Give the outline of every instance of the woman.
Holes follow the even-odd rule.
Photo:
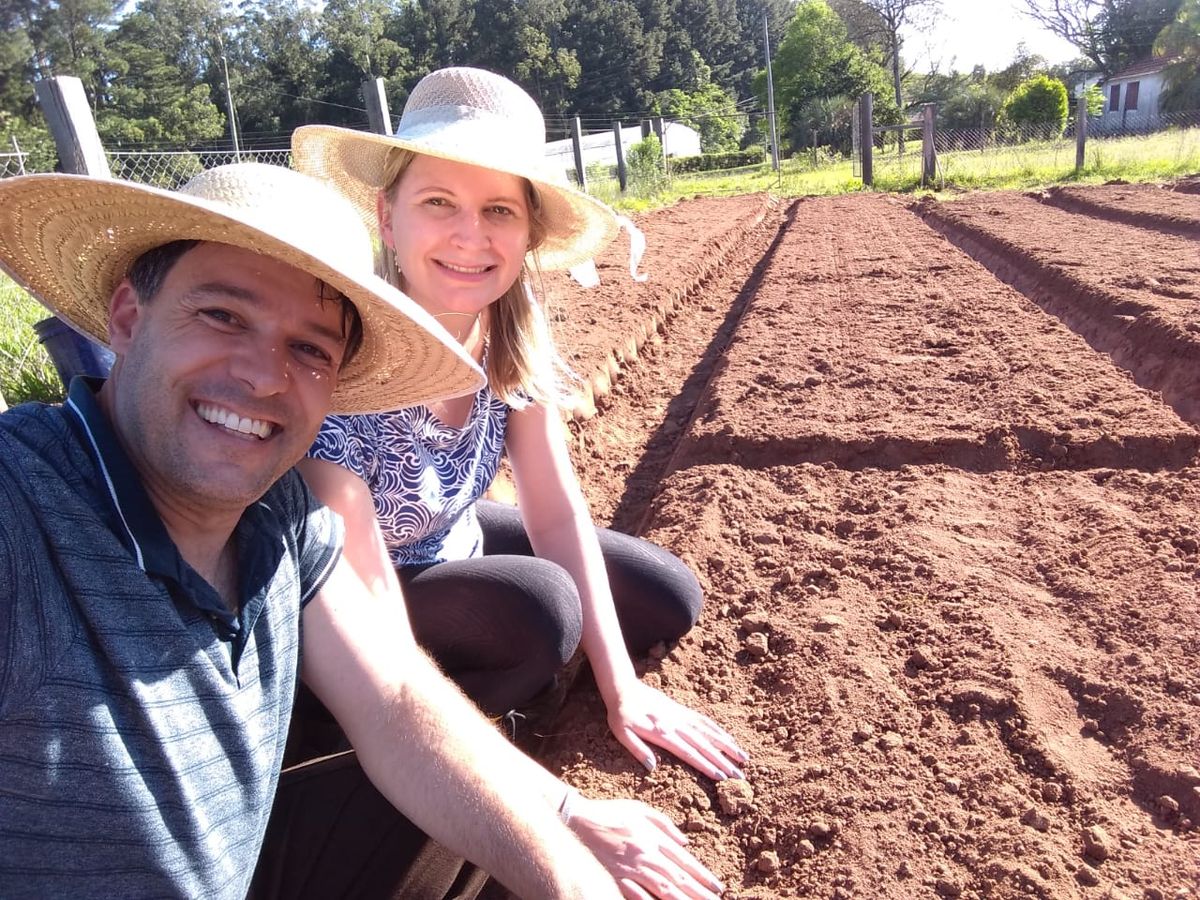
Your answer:
[[[408,410],[328,419],[303,471],[315,491],[347,517],[348,545],[372,563],[380,559],[366,524],[377,511],[391,563],[399,575],[416,638],[485,711],[496,716],[530,701],[581,646],[591,665],[616,738],[649,770],[655,767],[654,744],[715,779],[738,776],[746,755],[718,724],[638,680],[630,657],[659,641],[673,642],[693,625],[701,605],[699,584],[678,558],[644,541],[594,527],[569,460],[556,399],[553,348],[531,286],[542,268],[564,268],[592,258],[617,229],[612,210],[543,171],[544,123],[535,102],[512,82],[483,70],[456,68],[436,71],[416,85],[393,138],[322,126],[301,127],[292,140],[296,167],[337,185],[378,228],[387,276],[440,321],[487,372],[490,384],[475,394]],[[519,502],[516,509],[482,500],[505,451],[511,463]]]

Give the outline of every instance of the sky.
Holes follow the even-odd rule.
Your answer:
[[[952,69],[967,73],[978,63],[990,71],[1002,69],[1014,58],[1017,45],[1023,41],[1031,52],[1044,56],[1050,64],[1072,60],[1081,55],[1072,45],[1054,35],[1020,11],[1026,9],[1023,0],[942,0],[942,11],[926,34],[907,29],[902,55],[906,64],[921,72],[929,71],[931,60],[944,75]]]

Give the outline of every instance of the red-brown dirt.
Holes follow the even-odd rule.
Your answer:
[[[1182,417],[1200,424],[1200,254],[1196,240],[1069,212],[1014,193],[999,192],[943,203],[925,201],[917,208],[928,223],[1002,279],[1020,289],[1131,373],[1140,384],[1160,392]]]
[[[589,793],[639,797],[665,810],[689,832],[695,853],[725,880],[728,897],[909,897],[1200,898],[1200,523],[1200,431],[1176,412],[1193,410],[1177,390],[1169,405],[1113,362],[1094,333],[1115,302],[1135,318],[1160,316],[1164,328],[1124,331],[1127,353],[1164,356],[1163,331],[1196,341],[1196,301],[1165,296],[1142,278],[1200,297],[1200,268],[1195,241],[1065,211],[1015,194],[924,206],[918,215],[886,197],[863,195],[773,205],[764,198],[692,201],[638,219],[650,241],[644,286],[620,276],[619,249],[601,259],[602,286],[589,291],[561,288],[558,336],[593,392],[571,424],[575,460],[597,521],[640,533],[678,552],[696,570],[708,594],[704,617],[676,649],[641,663],[646,679],[720,720],[752,754],[745,781],[717,786],[669,758],[647,775],[610,736],[595,689],[581,679],[548,734],[543,761]],[[1034,299],[1017,292],[927,224],[1007,269]],[[603,348],[627,348],[632,334],[637,351],[609,361]],[[1189,376],[1158,380],[1197,387],[1194,356]],[[1115,240],[1122,248],[1123,270],[1104,252]],[[674,295],[666,311],[648,298]]]
[[[1043,201],[1070,211],[1191,237],[1200,236],[1200,198],[1194,194],[1173,189],[1173,185],[1144,184],[1128,185],[1113,184],[1093,187],[1055,187],[1035,196]]]

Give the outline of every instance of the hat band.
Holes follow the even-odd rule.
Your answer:
[[[436,106],[405,112],[393,137],[400,140],[423,141],[435,147],[462,145],[469,134],[487,135],[486,143],[473,147],[474,155],[480,155],[480,165],[488,167],[485,157],[493,157],[498,153],[503,157],[533,161],[542,160],[545,150],[545,130],[539,123],[527,123],[523,126],[491,111],[468,106]],[[497,141],[497,135],[505,135],[507,140]],[[434,136],[440,139],[429,141]]]

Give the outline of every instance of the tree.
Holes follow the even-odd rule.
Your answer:
[[[901,110],[905,108],[902,91],[902,61],[901,52],[904,41],[901,31],[905,26],[926,27],[940,9],[940,0],[840,0],[839,7],[846,9],[858,32],[858,38],[870,44],[877,42],[883,49],[884,63],[891,73],[896,108]]]
[[[898,124],[899,112],[893,101],[887,74],[848,39],[846,26],[825,0],[806,0],[799,4],[772,62],[776,94],[776,107],[783,125],[783,132],[793,149],[808,144],[812,128],[829,132],[839,123],[835,111],[847,108],[862,92],[871,91],[876,97],[875,114],[877,122]],[[754,82],[766,106],[765,69]]]
[[[580,80],[573,99],[575,109],[607,115],[648,109],[651,99],[641,88],[653,82],[659,71],[662,51],[660,36],[646,34],[641,13],[631,0],[609,0],[599,3],[588,0],[570,0],[567,5],[568,13],[563,26],[562,44],[573,51],[580,66]]]
[[[1164,28],[1155,44],[1156,53],[1173,60],[1166,70],[1166,88],[1160,98],[1160,109],[1166,111],[1180,111],[1200,108],[1200,0],[1185,0],[1179,10],[1175,19]]]
[[[1069,107],[1067,91],[1063,82],[1044,75],[1039,75],[1020,84],[1005,100],[1000,113],[1000,121],[1005,125],[1043,138],[1056,137],[1062,134],[1066,123]]]
[[[246,0],[241,8],[240,27],[225,43],[242,141],[253,146],[256,140],[283,138],[299,125],[314,121],[329,121],[339,108],[313,104],[313,100],[323,99],[324,78],[329,66],[329,47],[322,38],[320,17],[314,8],[297,0]]]
[[[1017,45],[1012,61],[1004,68],[992,75],[990,81],[1005,95],[1011,94],[1020,85],[1046,69],[1046,61],[1042,56],[1030,52],[1023,41]]]
[[[175,146],[188,145],[221,137],[226,125],[226,117],[213,103],[209,86],[171,61],[155,38],[162,33],[152,15],[140,9],[124,19],[111,39],[104,103],[97,111],[97,129],[107,144],[152,143]],[[173,43],[181,38],[172,36]]]
[[[702,84],[694,90],[688,91],[673,89],[662,92],[657,99],[657,111],[666,116],[696,129],[700,135],[702,152],[709,153],[736,150],[745,131],[745,115],[738,112],[735,100],[731,94],[711,81],[708,68],[700,61],[703,78]]]
[[[1175,18],[1184,0],[1025,0],[1026,13],[1053,33],[1073,44],[1107,77],[1127,66],[1149,57],[1160,32]]]

